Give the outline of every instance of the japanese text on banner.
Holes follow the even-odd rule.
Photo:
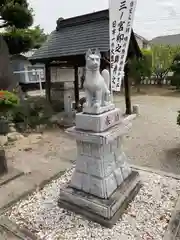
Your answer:
[[[131,33],[133,20],[136,4],[136,0],[110,0],[109,13],[109,18],[110,40],[110,51],[111,73],[111,89],[114,91],[120,91],[121,87],[121,83],[124,76],[124,68],[127,55]]]

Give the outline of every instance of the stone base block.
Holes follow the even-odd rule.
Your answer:
[[[139,190],[141,186],[139,174],[138,172],[133,171],[129,176],[116,190],[108,199],[102,199],[81,191],[75,189],[69,186],[68,186],[60,191],[60,198],[58,202],[59,207],[67,209],[84,216],[88,219],[96,222],[106,227],[111,228],[119,219],[128,205],[133,199]]]
[[[110,111],[97,115],[91,115],[83,113],[80,113],[76,114],[76,128],[78,129],[82,129],[86,131],[101,132],[105,131],[110,128],[118,124],[122,121],[122,112],[120,111],[121,110],[117,108]]]
[[[112,103],[110,104],[109,105],[98,108],[90,107],[85,106],[83,109],[83,113],[92,114],[96,114],[94,115],[99,114],[101,114],[105,112],[111,111],[111,110],[115,109],[115,104]]]

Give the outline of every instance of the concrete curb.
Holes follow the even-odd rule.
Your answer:
[[[20,229],[19,226],[10,221],[8,218],[3,216],[3,217],[0,218],[0,225],[4,230],[6,232],[11,232],[14,236],[15,237],[18,239],[23,240],[37,240],[37,237],[33,235],[30,231],[24,228]]]
[[[175,174],[162,171],[158,170],[152,168],[144,167],[139,166],[130,164],[130,166],[131,168],[136,170],[148,172],[157,174],[162,176],[174,178],[175,179],[180,180],[180,175]]]

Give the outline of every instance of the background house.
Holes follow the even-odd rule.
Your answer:
[[[43,82],[45,81],[45,77],[44,64],[40,63],[40,64],[38,63],[34,65],[32,65],[30,61],[27,59],[30,57],[34,54],[35,50],[31,50],[31,51],[24,53],[23,53],[16,55],[11,56],[11,61],[13,73],[15,74],[20,84],[35,84],[39,83],[39,81]]]
[[[141,36],[135,33],[135,37],[140,49],[143,49],[141,48],[146,49],[150,49],[150,44],[148,40]]]

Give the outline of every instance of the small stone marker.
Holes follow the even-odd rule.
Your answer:
[[[139,105],[135,104],[134,106],[133,104],[133,108],[132,111],[133,109],[133,114],[139,115],[140,113],[139,109]]]
[[[76,138],[77,148],[77,155],[76,166],[70,183],[60,190],[59,206],[63,207],[83,215],[90,219],[99,223],[107,227],[112,227],[119,218],[128,204],[136,194],[140,187],[140,181],[138,172],[133,171],[127,164],[127,158],[122,149],[122,138],[128,131],[131,127],[131,118],[123,118],[123,115],[119,109],[115,108],[114,104],[110,101],[109,82],[102,77],[99,71],[100,61],[101,56],[97,49],[94,53],[88,50],[86,57],[86,79],[84,84],[86,93],[86,101],[83,112],[76,115],[76,126],[68,129],[67,132]]]

